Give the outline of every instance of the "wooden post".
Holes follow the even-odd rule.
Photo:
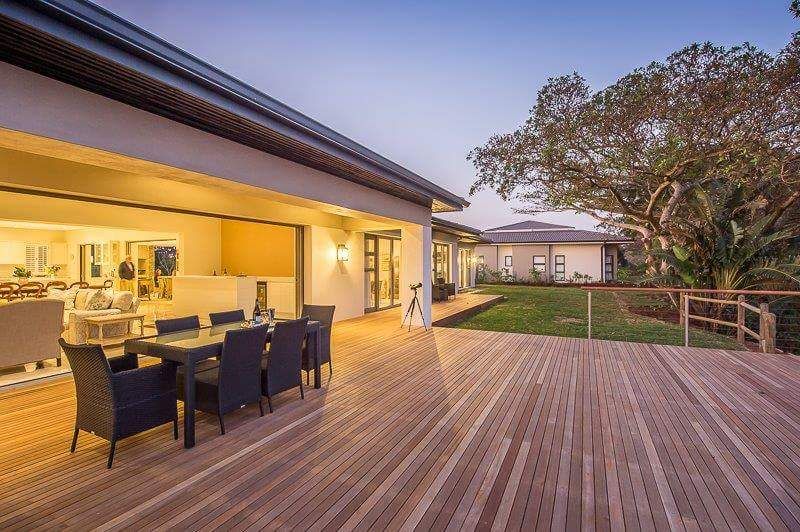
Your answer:
[[[763,302],[760,306],[761,313],[760,316],[760,328],[759,333],[761,337],[762,352],[767,353],[775,353],[776,321],[775,315],[769,312],[769,305]]]
[[[679,309],[678,307],[679,315],[679,324],[683,325],[684,321],[684,298],[687,294],[684,292],[680,292],[679,295]]]
[[[587,332],[587,338],[590,339],[592,338],[592,292],[590,289],[587,293],[587,306],[588,304],[587,312],[587,323],[588,327]]]
[[[690,296],[687,294],[685,294],[683,299],[684,303],[684,322],[685,326],[684,333],[684,339],[685,347],[689,347],[689,336],[690,314]]]
[[[742,304],[745,302],[745,296],[740,294],[737,298],[737,342],[740,344],[744,344],[745,340],[745,334],[744,330],[745,322],[745,309]]]

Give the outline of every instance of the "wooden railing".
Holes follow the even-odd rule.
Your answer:
[[[747,303],[744,296],[765,296],[796,297],[800,296],[800,291],[740,290],[689,289],[679,288],[646,288],[603,286],[590,286],[582,288],[587,291],[587,337],[592,339],[592,292],[632,292],[669,294],[673,297],[677,294],[680,298],[679,307],[679,319],[684,331],[684,343],[688,348],[689,342],[690,321],[694,320],[736,329],[736,341],[744,346],[748,337],[758,342],[760,350],[765,353],[776,353],[776,315],[770,311],[769,303],[761,303],[757,306]],[[715,305],[736,307],[736,322],[729,321],[709,316],[692,313],[692,301]],[[758,315],[758,332],[747,327],[747,311]],[[736,296],[736,299],[724,299],[720,296]]]
[[[775,353],[776,321],[775,314],[769,312],[769,304],[763,303],[758,307],[746,303],[744,295],[739,294],[736,300],[708,298],[686,294],[681,294],[681,321],[684,325],[684,340],[685,346],[689,347],[689,335],[690,321],[695,320],[735,328],[737,342],[744,345],[748,335],[758,342],[763,353]],[[737,312],[737,322],[731,322],[710,317],[691,313],[690,301],[695,301],[727,306],[736,306]],[[759,332],[755,332],[746,326],[746,311],[750,311],[759,315]]]

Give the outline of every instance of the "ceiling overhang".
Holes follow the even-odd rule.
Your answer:
[[[351,140],[100,7],[82,0],[35,0],[26,2],[11,1],[0,3],[0,60],[230,140],[430,208],[435,212],[460,210],[468,205],[467,201]]]

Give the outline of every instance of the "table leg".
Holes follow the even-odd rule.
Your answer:
[[[184,448],[192,448],[195,444],[195,363],[188,360],[184,367]]]
[[[321,332],[320,327],[317,327],[312,337],[314,343],[312,352],[314,353],[314,388],[318,389],[321,388],[321,369],[320,358]]]

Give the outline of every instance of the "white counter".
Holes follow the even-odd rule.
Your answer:
[[[173,313],[175,317],[179,317],[197,314],[204,323],[208,322],[208,313],[240,309],[244,310],[246,316],[250,315],[255,305],[256,297],[256,277],[250,276],[245,277],[229,276],[202,276],[186,275],[173,277]]]

